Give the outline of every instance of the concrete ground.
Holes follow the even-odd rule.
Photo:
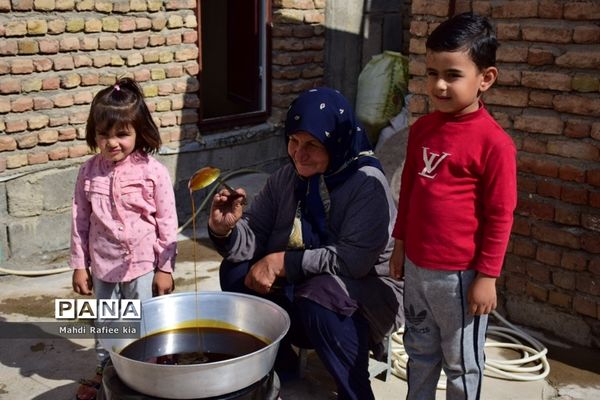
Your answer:
[[[38,338],[4,338],[0,339],[0,399],[13,400],[33,399],[38,400],[73,400],[79,378],[93,376],[95,360],[92,339]],[[551,352],[549,361],[551,369],[550,375],[544,380],[528,382],[518,382],[485,377],[482,398],[491,400],[586,399],[600,399],[600,375],[587,370],[574,367],[555,359]],[[0,322],[20,322],[34,324],[53,321],[54,298],[73,298],[70,286],[71,272],[39,277],[0,276]],[[192,241],[181,235],[176,275],[177,292],[194,291],[194,268],[197,274],[198,290],[202,291],[219,290],[217,269],[220,257],[206,244],[206,239],[201,239],[195,251],[198,262],[194,263]],[[298,400],[302,399],[327,400],[335,398],[335,386],[316,355],[311,352],[308,357],[308,364],[303,378],[283,384],[280,396],[285,400]],[[404,399],[406,392],[406,385],[404,381],[393,375],[385,382],[378,379],[371,381],[377,399]],[[445,392],[439,389],[435,399],[445,399]]]

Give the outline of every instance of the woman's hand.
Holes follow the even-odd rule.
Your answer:
[[[91,274],[89,268],[85,268],[83,269],[76,269],[73,271],[72,282],[73,290],[77,293],[83,295],[92,295],[92,281]]]
[[[272,253],[262,258],[251,267],[245,278],[244,284],[249,288],[260,294],[265,294],[269,293],[277,277],[281,277],[285,276],[284,259],[285,252],[275,252],[277,253]]]
[[[469,311],[471,315],[481,315],[488,314],[496,309],[497,302],[496,293],[496,278],[484,274],[478,273],[469,288],[467,298],[469,306]]]
[[[390,275],[393,278],[398,280],[403,278],[404,274],[404,261],[405,255],[404,248],[404,244],[402,240],[395,240],[393,251],[391,257],[389,261]]]
[[[171,273],[165,272],[160,270],[156,270],[154,275],[152,287],[153,295],[158,296],[171,293],[174,289],[174,281]]]
[[[246,196],[245,190],[240,188],[235,191],[243,196],[231,196],[231,193],[227,189],[223,189],[214,196],[211,208],[208,224],[211,231],[218,236],[223,236],[228,235],[235,226],[238,220],[241,218],[243,210],[243,206]]]

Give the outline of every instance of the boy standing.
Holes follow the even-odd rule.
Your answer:
[[[434,399],[441,368],[447,374],[447,399],[479,399],[483,375],[485,333],[487,326],[487,315],[496,308],[495,282],[500,273],[511,229],[516,201],[516,149],[511,139],[487,112],[479,96],[491,87],[497,77],[495,58],[498,45],[490,23],[486,18],[470,13],[464,13],[453,17],[440,25],[432,32],[426,43],[427,91],[431,102],[437,110],[417,120],[411,127],[402,177],[397,220],[393,233],[396,240],[390,264],[391,275],[398,279],[405,277],[405,326],[404,343],[409,356],[408,371],[408,399]]]

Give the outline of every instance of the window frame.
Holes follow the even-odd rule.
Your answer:
[[[203,106],[201,99],[198,112],[198,126],[201,131],[207,131],[228,128],[243,125],[253,125],[265,122],[271,114],[271,100],[272,76],[271,72],[272,58],[272,0],[258,0],[259,14],[259,26],[263,27],[260,32],[259,47],[260,54],[259,59],[263,66],[263,83],[261,86],[261,109],[256,111],[207,118],[203,119]],[[201,12],[203,0],[198,0],[196,11],[198,25],[197,29],[198,35],[198,63],[199,67],[198,78],[200,83],[198,97],[202,99],[202,79],[203,61],[202,56],[203,52],[202,33],[202,19]]]

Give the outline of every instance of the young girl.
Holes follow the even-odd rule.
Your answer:
[[[115,85],[101,90],[93,99],[86,127],[86,140],[91,149],[100,152],[81,166],[75,188],[72,210],[72,229],[70,266],[74,269],[72,283],[75,292],[82,295],[92,295],[92,289],[97,299],[146,299],[171,292],[174,287],[172,275],[176,253],[177,220],[174,193],[167,169],[149,154],[159,149],[161,142],[158,130],[145,103],[142,91],[133,80],[125,78],[119,80]],[[94,399],[101,380],[102,368],[110,355],[96,343],[98,365],[95,378],[82,381],[77,396],[81,400]]]

